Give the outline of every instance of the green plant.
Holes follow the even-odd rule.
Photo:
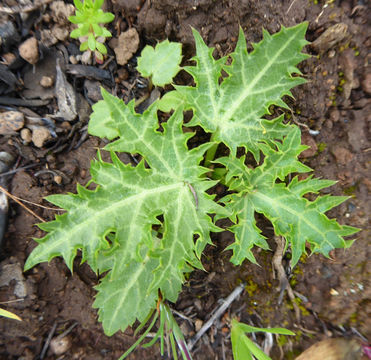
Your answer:
[[[157,44],[155,48],[151,46],[147,45],[143,50],[140,57],[138,59],[138,70],[144,77],[148,77],[155,86],[163,86],[172,82],[174,76],[178,73],[180,69],[179,65],[182,59],[181,52],[181,44],[172,42],[166,40]]]
[[[272,222],[276,234],[283,236],[292,252],[292,266],[308,248],[327,257],[332,249],[349,247],[353,242],[342,237],[353,234],[359,229],[338,224],[335,220],[326,218],[325,212],[346,200],[346,198],[327,195],[310,200],[304,196],[332,185],[334,181],[314,179],[311,175],[302,181],[294,174],[310,172],[310,168],[300,162],[297,157],[306,147],[301,144],[300,129],[295,125],[285,123],[283,115],[270,120],[263,118],[272,104],[287,108],[282,96],[291,94],[290,89],[304,82],[296,65],[309,56],[300,52],[307,43],[304,37],[307,25],[301,24],[272,35],[265,31],[263,40],[254,46],[254,51],[248,54],[244,35],[241,29],[235,51],[228,56],[216,60],[197,31],[193,31],[196,43],[195,65],[182,68],[194,78],[195,86],[174,85],[174,89],[155,102],[142,114],[136,113],[134,100],[125,105],[123,101],[102,90],[103,99],[94,105],[89,125],[90,134],[114,140],[103,149],[110,152],[112,162],[104,162],[99,154],[90,166],[91,182],[86,186],[77,185],[77,194],[53,195],[46,198],[52,203],[68,211],[51,222],[38,225],[46,233],[25,263],[26,270],[42,262],[61,255],[72,272],[76,250],[81,249],[83,262],[87,262],[96,273],[105,274],[98,286],[94,304],[106,334],[111,335],[132,325],[137,319],[145,325],[160,299],[176,302],[184,280],[184,274],[195,268],[202,269],[201,256],[206,245],[211,243],[210,232],[224,231],[215,224],[217,219],[228,218],[235,224],[226,230],[235,234],[235,242],[227,248],[233,251],[231,261],[237,265],[247,259],[256,264],[252,249],[255,245],[268,250],[268,244],[256,224],[255,213],[261,213]],[[187,144],[195,133],[183,132],[183,127],[192,127],[198,125],[211,134],[211,140],[190,150]],[[137,166],[122,163],[115,153],[124,152],[141,155],[141,160]],[[229,194],[217,202],[209,192],[219,181],[228,188]],[[229,155],[215,158],[217,147],[222,141],[229,149]],[[159,123],[159,111],[174,111],[167,121]],[[193,116],[189,123],[183,121],[184,110],[192,110]],[[247,166],[245,157],[250,152],[256,164]],[[90,183],[97,184],[95,190],[87,189]],[[239,147],[245,155],[236,156]]]
[[[264,353],[256,344],[245,335],[245,333],[255,333],[260,332],[276,334],[287,335],[296,335],[289,330],[282,328],[259,328],[255,327],[242,323],[241,323],[234,319],[232,319],[231,328],[231,339],[233,355],[234,360],[253,360],[255,356],[256,360],[271,360],[271,358]]]
[[[104,44],[105,38],[113,36],[102,24],[108,23],[114,20],[114,15],[111,13],[104,13],[101,8],[105,0],[85,0],[82,2],[79,0],[74,0],[74,4],[77,10],[75,16],[70,16],[69,21],[78,25],[78,28],[73,30],[70,35],[73,38],[81,40],[80,50],[85,51],[89,50],[95,53],[95,56],[98,62],[103,62],[103,55],[107,54],[107,50]]]

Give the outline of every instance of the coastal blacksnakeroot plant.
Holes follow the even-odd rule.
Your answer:
[[[263,118],[272,104],[287,108],[281,97],[291,94],[290,89],[304,82],[296,65],[309,56],[301,52],[305,44],[306,23],[289,28],[282,27],[279,33],[272,35],[265,31],[262,42],[253,45],[254,51],[247,53],[244,34],[241,29],[236,49],[226,57],[216,60],[197,31],[193,30],[196,46],[195,65],[182,68],[194,78],[194,86],[174,86],[174,90],[155,102],[142,114],[136,113],[134,100],[125,105],[123,101],[102,90],[103,99],[94,105],[89,127],[90,134],[113,140],[104,149],[111,153],[111,162],[104,162],[99,154],[91,165],[91,182],[97,185],[94,191],[78,184],[77,194],[53,195],[46,198],[52,203],[66,210],[65,214],[56,216],[54,221],[38,225],[47,233],[45,237],[36,240],[39,244],[30,255],[25,265],[26,271],[40,262],[48,261],[57,256],[62,256],[71,271],[78,248],[82,254],[82,261],[87,262],[96,273],[105,275],[96,288],[97,294],[94,304],[106,334],[111,335],[132,325],[137,320],[145,323],[160,301],[176,301],[184,280],[184,274],[194,268],[202,269],[201,256],[206,245],[211,243],[210,233],[223,230],[214,224],[217,219],[228,218],[235,224],[228,229],[234,234],[235,240],[229,247],[233,252],[231,260],[236,266],[246,259],[256,262],[251,250],[255,245],[268,250],[268,245],[255,221],[255,213],[262,214],[271,221],[276,234],[284,237],[293,255],[292,265],[296,264],[307,247],[327,257],[332,249],[350,247],[351,241],[342,238],[357,232],[355,228],[338,224],[335,220],[327,218],[324,213],[347,198],[327,195],[310,200],[305,196],[332,185],[333,181],[316,179],[310,176],[301,181],[295,174],[309,172],[310,168],[300,162],[297,157],[306,147],[301,144],[300,130],[296,125],[284,123],[283,115],[271,120]],[[192,149],[188,148],[187,141],[195,135],[182,129],[197,125],[211,134],[211,140]],[[218,202],[207,192],[219,181],[228,186],[229,194]],[[137,166],[122,163],[117,155],[120,151],[139,155],[142,159]],[[245,155],[237,157],[237,148],[243,148],[255,158],[257,164],[253,168],[245,164]],[[215,159],[216,146],[223,142],[229,149],[228,155]],[[158,110],[167,111],[174,110],[169,119],[159,125]],[[190,122],[184,123],[183,114],[184,110],[192,110],[193,116]],[[213,173],[210,165],[220,166]],[[214,180],[209,179],[210,172],[214,174]]]
[[[80,0],[74,0],[74,4],[76,8],[76,14],[69,17],[69,21],[75,24],[77,24],[78,28],[73,30],[70,35],[73,38],[80,39],[81,43],[80,48],[81,51],[92,51],[95,55],[97,61],[101,63],[103,60],[103,56],[107,54],[107,49],[103,43],[107,37],[111,37],[112,35],[102,24],[108,23],[114,20],[114,15],[111,13],[106,13],[100,8],[103,6],[104,0]]]

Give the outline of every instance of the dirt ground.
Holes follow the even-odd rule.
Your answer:
[[[312,57],[299,66],[308,82],[293,90],[294,99],[286,99],[293,110],[286,115],[302,127],[303,143],[311,146],[303,155],[302,160],[313,169],[316,176],[339,181],[328,192],[338,195],[349,195],[350,199],[329,213],[341,223],[362,228],[351,249],[334,251],[329,259],[316,255],[303,258],[290,275],[290,283],[297,297],[301,320],[297,320],[293,307],[286,294],[279,305],[278,280],[273,277],[272,260],[273,252],[255,251],[260,267],[247,262],[238,268],[229,263],[230,252],[222,250],[233,241],[228,233],[213,234],[214,247],[207,247],[203,262],[207,272],[193,271],[173,309],[192,320],[177,318],[187,340],[194,335],[198,326],[207,320],[213,310],[241,281],[247,284],[244,292],[194,348],[194,359],[232,359],[228,322],[234,316],[253,326],[281,326],[295,331],[296,337],[275,339],[270,355],[274,359],[292,359],[311,344],[328,337],[354,337],[365,343],[371,339],[371,308],[369,219],[370,209],[370,159],[371,81],[370,52],[371,44],[370,3],[362,0],[333,0],[329,1],[305,0],[256,1],[252,0],[106,0],[105,7],[116,15],[114,22],[108,25],[114,39],[132,27],[138,31],[140,43],[126,65],[118,65],[113,49],[115,42],[108,46],[110,60],[99,75],[85,75],[73,70],[70,58],[79,56],[78,43],[67,37],[51,45],[44,30],[69,27],[68,23],[56,15],[50,4],[39,7],[25,16],[19,14],[17,2],[4,0],[0,6],[0,40],[5,27],[12,23],[17,33],[9,43],[1,42],[0,59],[18,79],[13,88],[0,77],[0,111],[10,104],[8,97],[27,99],[27,104],[10,105],[16,108],[28,108],[32,117],[53,114],[57,108],[54,92],[38,85],[41,76],[55,76],[55,58],[61,54],[66,59],[67,79],[80,94],[80,119],[69,123],[55,122],[54,133],[39,146],[36,139],[28,142],[17,131],[0,137],[0,151],[6,151],[17,157],[17,167],[33,166],[11,175],[8,189],[15,196],[48,207],[45,196],[56,193],[75,192],[76,183],[85,184],[89,179],[89,165],[102,141],[85,135],[90,105],[99,99],[96,90],[100,84],[127,101],[140,94],[142,81],[135,70],[136,58],[144,46],[166,38],[183,43],[186,56],[190,57],[194,49],[190,26],[196,28],[209,46],[214,46],[216,56],[222,56],[234,49],[240,25],[244,30],[248,43],[261,41],[263,27],[272,33],[278,31],[281,25],[291,26],[304,21],[309,21],[307,40],[315,43],[305,49]],[[7,229],[0,252],[0,306],[21,316],[23,323],[0,318],[0,359],[106,359],[117,359],[134,341],[132,329],[109,337],[105,336],[95,310],[91,308],[98,279],[88,266],[75,259],[75,273],[71,274],[61,259],[55,259],[48,264],[40,264],[26,273],[22,273],[24,262],[36,243],[31,239],[43,236],[35,224],[39,220],[11,201]],[[18,58],[17,51],[19,44],[31,36],[39,39],[41,56],[35,67]],[[129,359],[160,359],[159,345],[152,348],[136,350]],[[51,220],[56,212],[28,204],[41,218]],[[275,249],[272,230],[264,218],[259,218],[272,249]],[[50,334],[54,339],[67,330],[68,334],[42,354],[42,350]],[[16,59],[9,65],[6,55],[13,53]],[[43,106],[34,106],[36,101],[47,101]],[[7,16],[3,9],[14,9],[13,13]],[[45,128],[47,124],[32,125],[37,126]]]

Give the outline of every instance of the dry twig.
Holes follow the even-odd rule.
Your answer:
[[[4,188],[1,185],[0,187],[0,191],[2,192],[10,198],[21,206],[27,211],[35,217],[42,222],[45,222],[45,220],[43,219],[30,209],[21,202],[18,198],[11,194]]]
[[[284,254],[285,244],[285,240],[281,237],[275,235],[275,240],[277,247],[272,260],[272,264],[274,269],[277,273],[280,284],[280,294],[278,302],[280,304],[282,301],[283,295],[285,290],[287,290],[288,296],[292,303],[294,309],[297,322],[300,322],[301,317],[300,314],[300,310],[295,300],[295,296],[287,278],[284,268],[282,264],[282,259]],[[273,276],[275,279],[275,275],[273,272]]]
[[[188,346],[188,350],[189,348],[190,352],[196,343],[206,332],[212,325],[226,310],[231,304],[242,292],[244,290],[245,284],[242,283],[237,287],[234,290],[223,302],[221,306],[217,309],[211,317],[202,327],[193,338],[189,341]]]

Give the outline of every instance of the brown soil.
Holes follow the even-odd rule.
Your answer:
[[[232,359],[227,321],[235,314],[243,321],[258,326],[282,326],[293,330],[298,335],[281,344],[284,359],[290,359],[314,342],[329,336],[348,336],[360,332],[367,340],[371,338],[371,308],[369,220],[370,206],[370,127],[371,113],[369,53],[371,42],[367,2],[353,0],[320,2],[308,0],[273,1],[233,0],[162,0],[140,1],[106,0],[107,8],[118,15],[122,13],[121,30],[134,26],[141,36],[142,46],[166,38],[184,43],[187,55],[193,54],[193,43],[190,26],[199,30],[207,44],[215,47],[217,56],[225,55],[235,47],[239,25],[243,28],[249,43],[260,41],[262,26],[272,33],[278,31],[281,25],[291,26],[303,21],[309,21],[307,39],[314,42],[327,28],[340,23],[348,25],[345,37],[337,43],[328,41],[316,48],[308,47],[307,51],[314,56],[299,66],[309,82],[293,91],[294,99],[288,99],[293,111],[289,116],[303,128],[303,141],[312,147],[302,160],[314,169],[315,176],[339,180],[330,190],[333,194],[351,196],[349,200],[330,212],[330,217],[336,217],[340,223],[359,227],[363,229],[350,249],[334,251],[329,259],[316,255],[304,257],[289,279],[293,289],[302,295],[300,324],[287,297],[278,306],[278,282],[273,276],[271,252],[255,252],[260,266],[246,262],[239,268],[229,263],[230,251],[222,251],[232,240],[228,232],[213,236],[215,246],[208,248],[203,260],[207,272],[193,271],[174,308],[195,320],[205,321],[220,299],[224,298],[242,281],[247,283],[246,290],[221,319],[195,347],[194,359]],[[43,235],[34,225],[37,220],[17,204],[12,203],[0,268],[11,269],[13,277],[7,286],[0,286],[0,306],[16,313],[24,319],[22,323],[0,318],[0,359],[36,359],[55,323],[54,338],[76,322],[66,341],[71,343],[69,350],[58,356],[49,351],[43,359],[117,359],[134,341],[132,329],[109,337],[104,335],[95,310],[91,308],[98,280],[88,267],[76,261],[74,274],[70,273],[61,259],[55,259],[48,264],[41,264],[24,274],[19,274],[27,257],[36,244],[32,239]],[[50,194],[74,191],[77,182],[84,184],[89,180],[88,168],[101,142],[91,137],[75,150],[64,150],[54,154],[50,144],[42,149],[23,144],[16,137],[1,137],[0,149],[19,155],[24,163],[46,161],[49,169],[63,172],[62,184],[57,185],[49,173],[35,176],[35,172],[46,165],[16,173],[12,178],[9,188],[12,194],[38,204],[49,205],[43,198]],[[137,349],[129,359],[161,359],[157,345],[150,349]],[[187,321],[178,319],[184,334],[189,339],[196,331]],[[47,220],[51,220],[55,212],[29,205],[37,214]],[[131,62],[124,67],[129,75],[128,82],[134,83],[137,77]],[[280,350],[276,345],[271,352],[272,359],[281,359]],[[273,239],[269,224],[264,233]],[[123,91],[127,100],[135,94]],[[39,28],[30,28],[36,32],[47,23],[39,23]],[[117,78],[117,65],[110,68]],[[318,131],[317,135],[308,132],[307,127]],[[271,247],[275,248],[274,241],[270,241]],[[77,89],[82,84],[77,80]],[[110,26],[113,33],[115,23]]]

